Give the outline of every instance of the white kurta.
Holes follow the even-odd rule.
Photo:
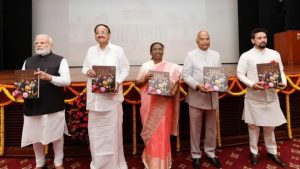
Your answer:
[[[23,132],[22,133],[21,148],[31,144],[39,142],[45,145],[50,143],[62,137],[64,133],[69,135],[65,119],[65,110],[49,114],[34,116],[24,116]],[[50,82],[57,86],[68,86],[71,82],[69,67],[66,59],[62,59],[58,72],[60,76],[52,76],[52,81]],[[26,62],[25,62],[22,69],[24,70]]]
[[[125,159],[123,149],[122,130],[123,114],[122,103],[124,99],[122,85],[119,86],[119,92],[116,94],[104,94],[106,93],[96,94],[91,92],[91,78],[88,78],[87,87],[87,109],[90,110],[88,128],[90,143],[90,148],[92,159],[90,166],[91,169],[127,169],[127,165]],[[129,63],[122,48],[113,44],[109,43],[107,47],[103,50],[97,45],[89,48],[84,62],[82,71],[85,75],[88,70],[92,68],[93,65],[116,66],[116,82],[122,83],[128,75],[129,71]]]
[[[85,74],[87,73],[88,69],[92,69],[92,65],[112,66],[116,66],[116,82],[121,83],[125,80],[129,73],[129,63],[125,55],[124,50],[120,47],[109,43],[107,47],[104,50],[100,49],[99,45],[96,45],[89,48],[85,59],[83,65],[82,73]],[[98,94],[92,93],[91,87],[92,79],[88,77],[87,86],[87,109],[97,111],[106,111],[114,109],[116,105],[122,103],[124,99],[123,94],[123,89],[122,85],[120,85],[118,94],[104,94],[106,93]]]
[[[252,49],[242,54],[239,60],[237,68],[237,75],[240,81],[247,85],[247,92],[245,96],[245,99],[243,115],[243,119],[246,123],[253,124],[260,126],[278,126],[287,122],[281,110],[278,96],[275,90],[271,89],[263,90],[255,90],[251,88],[258,81],[258,75],[257,71],[256,64],[265,63],[269,63],[274,61],[279,63],[280,70],[282,79],[282,82],[286,85],[287,83],[283,69],[283,67],[279,53],[273,50],[267,48],[262,51],[252,48]]]

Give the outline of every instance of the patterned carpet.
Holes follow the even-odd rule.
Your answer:
[[[253,169],[251,168],[260,169],[275,169],[280,168],[266,157],[266,151],[263,143],[259,144],[260,160],[258,166],[252,167],[248,160],[249,150],[248,145],[231,147],[222,148],[218,148],[216,153],[220,160],[223,166],[222,169]],[[300,138],[291,140],[278,141],[278,149],[283,160],[286,162],[287,166],[286,168],[296,169],[300,169]],[[0,169],[30,169],[34,168],[35,163],[33,158],[29,159],[21,158],[0,158]],[[192,169],[191,162],[191,157],[189,152],[184,151],[184,152],[173,153],[173,164],[172,169]],[[90,158],[71,158],[69,157],[64,159],[65,169],[89,169]],[[126,156],[127,163],[129,169],[143,169],[143,165],[139,154],[138,156]],[[209,169],[215,168],[204,159],[202,161],[202,168]],[[52,160],[48,160],[47,163],[50,169],[54,168]]]

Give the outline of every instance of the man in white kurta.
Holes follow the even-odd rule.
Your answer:
[[[94,28],[95,38],[98,44],[89,48],[85,60],[84,60],[82,72],[88,77],[87,86],[87,108],[89,112],[88,130],[90,143],[90,148],[92,160],[90,166],[91,169],[127,169],[127,165],[125,160],[123,147],[122,130],[123,115],[122,102],[124,101],[122,83],[128,75],[129,71],[129,63],[122,48],[109,42],[110,34],[110,30],[108,26],[103,24],[99,24]],[[116,66],[115,93],[103,93],[99,94],[92,93],[91,85],[92,77],[96,75],[94,70],[92,68],[93,65],[112,66]]]
[[[29,100],[25,100],[24,105],[25,103],[24,116],[24,120],[21,144],[21,148],[28,145],[33,144],[36,161],[36,165],[35,169],[47,168],[45,159],[44,146],[52,142],[55,155],[54,164],[56,169],[63,169],[63,150],[64,140],[63,136],[65,132],[69,136],[65,120],[64,97],[63,87],[68,86],[71,82],[69,67],[66,59],[52,53],[51,49],[53,45],[53,39],[47,35],[41,34],[36,36],[34,44],[37,55],[32,56],[25,61],[22,70],[26,69],[37,70],[36,75],[39,74],[40,80],[40,98],[33,101],[35,103],[31,104]],[[50,99],[54,97],[58,99]],[[57,88],[54,91],[53,88]],[[58,111],[51,111],[56,110]]]
[[[193,165],[194,169],[200,168],[200,159],[202,156],[200,148],[201,133],[202,121],[203,114],[205,113],[206,130],[205,133],[204,150],[206,155],[209,160],[215,167],[220,168],[221,164],[215,155],[216,143],[217,136],[216,119],[216,110],[219,106],[218,93],[216,92],[208,92],[204,86],[204,82],[203,67],[221,67],[220,56],[218,52],[209,49],[210,43],[209,35],[207,31],[200,31],[197,35],[196,41],[199,48],[195,49],[188,53],[185,59],[183,67],[183,78],[185,82],[189,87],[188,94],[186,100],[189,105],[190,127],[190,131],[191,153],[193,160]]]
[[[281,166],[285,165],[283,161],[279,157],[277,154],[277,149],[275,137],[274,132],[275,127],[287,122],[281,110],[279,101],[277,93],[274,89],[265,89],[259,81],[257,69],[256,65],[262,63],[270,63],[275,62],[279,63],[280,70],[282,81],[281,87],[286,86],[286,80],[281,59],[279,53],[273,50],[266,48],[267,41],[267,37],[265,29],[254,29],[252,33],[252,38],[251,40],[254,45],[254,47],[248,51],[242,54],[239,60],[237,68],[237,75],[240,81],[242,81],[247,87],[247,92],[245,96],[244,104],[243,119],[248,124],[250,148],[250,162],[255,166],[259,162],[258,155],[258,143],[260,127],[258,126],[263,126],[264,135],[264,139],[269,157],[276,163]]]

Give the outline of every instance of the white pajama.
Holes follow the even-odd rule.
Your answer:
[[[266,147],[267,152],[273,154],[277,154],[277,148],[274,131],[275,127],[263,127],[263,132],[264,140]],[[260,127],[252,124],[248,124],[249,137],[250,151],[254,154],[258,154],[258,142],[260,130]]]
[[[63,152],[64,140],[62,136],[61,138],[53,142],[53,148],[55,155],[54,162],[55,166],[59,166],[63,164],[63,158],[64,154]],[[45,157],[44,145],[38,142],[39,143],[33,143],[33,147],[35,155],[36,165],[36,167],[42,167],[46,164]]]

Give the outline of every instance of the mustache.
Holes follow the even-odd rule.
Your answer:
[[[267,42],[262,42],[259,44],[267,44]]]
[[[105,36],[101,35],[100,35],[96,38],[100,39],[98,38],[105,38]]]

